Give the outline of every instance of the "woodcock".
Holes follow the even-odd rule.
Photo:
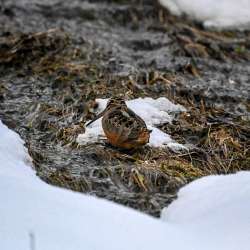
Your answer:
[[[102,124],[103,130],[110,144],[116,147],[124,149],[135,149],[141,147],[149,142],[151,130],[148,130],[146,125],[143,119],[137,115],[130,109],[127,106],[124,99],[120,97],[112,97],[108,102],[106,107],[104,111],[99,114],[91,121],[85,126],[89,125],[101,117],[102,117]]]

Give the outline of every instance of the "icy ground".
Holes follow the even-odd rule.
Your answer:
[[[176,142],[167,134],[155,127],[155,125],[159,125],[167,122],[171,122],[173,118],[173,114],[176,113],[182,112],[186,110],[183,106],[174,104],[165,97],[162,97],[155,100],[151,98],[140,98],[132,100],[126,102],[129,108],[141,117],[146,123],[148,129],[152,129],[152,133],[150,135],[150,140],[148,145],[154,147],[169,147],[174,150],[185,149],[186,147]],[[77,141],[79,144],[84,145],[100,141],[100,139],[105,138],[102,128],[101,122],[101,118],[100,118],[89,126],[86,129],[85,133],[78,136]],[[97,99],[98,106],[97,113],[99,113],[105,109],[108,99]]]
[[[30,166],[30,159],[20,137],[14,132],[10,130],[0,122],[0,195],[1,199],[0,206],[0,243],[1,249],[8,250],[16,249],[21,250],[76,250],[80,249],[111,250],[165,249],[180,250],[248,250],[250,243],[250,172],[241,172],[234,175],[205,177],[192,183],[181,189],[178,199],[162,212],[162,220],[156,219],[133,210],[104,200],[48,185],[36,177]]]
[[[203,22],[204,26],[208,27],[225,28],[243,28],[250,29],[250,0],[188,0],[159,0],[160,4],[169,9],[173,14],[177,15],[186,14],[195,19],[199,21]]]

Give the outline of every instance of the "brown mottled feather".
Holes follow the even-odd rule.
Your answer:
[[[142,146],[149,142],[150,133],[151,131],[147,129],[146,125],[142,118],[135,114],[132,110],[128,108],[123,98],[111,98],[107,105],[106,109],[96,117],[100,118],[103,114],[102,122],[102,126],[105,134],[108,140],[112,145],[120,148],[129,149],[137,148]],[[88,124],[92,123],[96,118]]]

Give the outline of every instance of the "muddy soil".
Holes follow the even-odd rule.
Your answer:
[[[25,141],[34,160],[34,167],[40,177],[48,183],[106,198],[146,212],[155,216],[159,215],[160,210],[174,199],[179,188],[185,184],[201,176],[220,173],[231,173],[241,169],[250,170],[249,142],[250,94],[250,31],[226,31],[222,32],[206,31],[198,24],[184,17],[177,18],[161,8],[154,0],[112,0],[66,1],[58,0],[42,1],[30,0],[2,1],[0,16],[0,119],[20,134]],[[104,141],[94,145],[78,146],[75,140],[79,133],[84,133],[84,123],[93,117],[96,97],[106,98],[118,93],[123,93],[128,99],[132,98],[150,96],[155,98],[164,96],[185,106],[189,111],[175,118],[173,124],[166,124],[159,127],[181,143],[193,143],[193,148],[188,153],[182,152],[177,153],[167,149],[154,149],[147,147],[131,153],[122,152],[110,147]]]

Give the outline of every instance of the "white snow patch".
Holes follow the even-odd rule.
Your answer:
[[[159,220],[125,207],[113,203],[108,201],[51,186],[43,182],[37,178],[31,168],[26,165],[26,159],[29,159],[27,152],[23,145],[23,142],[15,132],[11,131],[0,121],[0,196],[2,200],[0,204],[0,243],[1,249],[8,250],[18,249],[19,250],[35,249],[44,250],[78,250],[85,249],[108,250],[135,250],[142,249],[146,250],[159,249],[165,249],[165,246],[169,246],[173,249],[183,249],[192,250],[186,245],[192,246],[191,239],[195,242],[194,238],[191,234],[182,232],[173,226],[167,225]],[[183,238],[180,243],[179,237]]]
[[[159,129],[151,126],[148,126],[149,129],[152,129],[152,131],[150,135],[150,140],[148,145],[152,147],[162,147],[166,146],[170,148],[174,151],[182,150],[186,150],[187,149],[184,145],[174,142],[169,135],[163,132]]]
[[[0,133],[1,137],[0,144],[0,196],[2,200],[0,204],[0,241],[1,249],[10,250],[16,249],[23,250],[31,249],[30,245],[31,241],[30,234],[34,236],[35,249],[58,250],[79,249],[111,249],[115,250],[120,249],[153,249],[158,246],[158,248],[168,243],[165,239],[165,233],[170,230],[160,221],[132,210],[107,201],[54,187],[48,185],[37,178],[31,168],[26,166],[25,162],[28,157],[26,150],[23,145],[23,142],[17,134],[5,127],[0,120]],[[138,241],[138,231],[142,236]],[[177,239],[177,234],[173,233],[173,237]]]
[[[22,173],[29,174],[34,175],[34,174],[30,169],[30,167],[26,167],[25,163],[26,164],[30,164],[31,163],[31,159],[27,153],[27,149],[23,147],[23,143],[24,143],[20,137],[15,133],[7,128],[0,120],[0,175],[3,174],[7,177],[23,178],[22,177]],[[5,163],[6,163],[8,167],[5,167]],[[22,162],[22,164],[19,163]]]
[[[111,202],[51,186],[41,181],[27,164],[29,157],[21,139],[15,132],[11,131],[0,122],[0,195],[1,199],[0,206],[0,243],[1,249],[8,250],[16,249],[21,250],[33,249],[44,250],[69,250],[91,249],[102,250],[136,250],[140,249],[149,250],[155,249],[190,250],[248,250],[250,243],[250,172],[241,172],[234,175],[205,177],[192,183],[181,189],[178,199],[162,212],[162,221]]]
[[[250,242],[250,171],[243,171],[236,174],[204,177],[195,181],[181,189],[178,194],[178,199],[171,204],[168,208],[163,209],[161,218],[169,224],[169,223],[177,225],[185,230],[190,230],[205,244],[208,249],[235,249],[248,250]]]
[[[159,3],[170,10],[174,14],[179,16],[184,13],[197,20],[203,22],[204,26],[208,27],[225,28],[241,28],[249,29],[250,19],[250,1],[248,0],[212,0],[159,0]]]
[[[152,133],[150,134],[150,138],[149,145],[153,147],[169,147],[175,150],[186,149],[185,146],[175,142],[169,135],[163,132],[153,125],[159,125],[166,122],[171,122],[173,118],[172,113],[187,111],[184,107],[178,104],[173,103],[164,97],[159,98],[155,100],[151,98],[147,97],[148,98],[140,98],[128,101],[126,103],[128,107],[141,117],[146,123],[148,129],[152,129]],[[100,139],[105,137],[102,127],[101,118],[96,121],[86,128],[85,134],[80,134],[77,138],[77,142],[82,145],[85,145],[91,143],[98,142]],[[98,107],[96,111],[98,114],[105,109],[108,99],[97,99]]]

